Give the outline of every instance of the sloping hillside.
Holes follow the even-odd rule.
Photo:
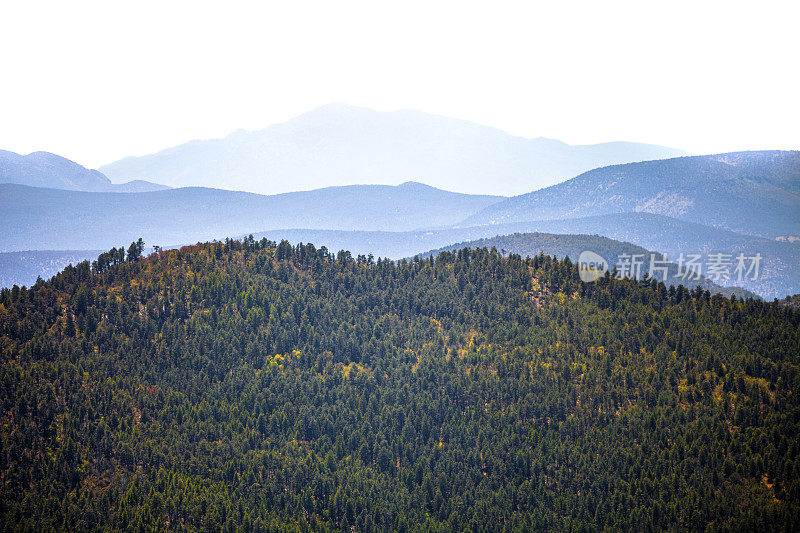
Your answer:
[[[800,151],[763,151],[688,157],[611,166],[592,170],[563,183],[506,200],[466,219],[462,224],[466,226],[589,216],[625,212],[642,212],[659,214],[741,233],[771,238],[782,236],[800,236]]]
[[[624,213],[571,219],[538,221],[408,232],[378,232],[290,229],[274,230],[255,233],[258,238],[266,237],[273,240],[287,239],[298,242],[315,242],[323,244],[332,250],[346,249],[355,253],[394,258],[408,257],[434,249],[440,249],[453,244],[511,234],[537,232],[543,233],[600,235],[663,253],[674,263],[680,255],[701,254],[704,263],[711,254],[722,253],[731,255],[732,262],[740,253],[750,258],[758,254],[761,258],[757,275],[740,280],[732,275],[730,279],[719,279],[718,283],[724,286],[737,285],[768,299],[779,298],[800,292],[800,243],[780,242],[769,239],[745,235],[658,215],[646,213]]]
[[[515,233],[512,234],[457,243],[439,249],[428,251],[417,256],[426,258],[438,255],[442,252],[451,252],[466,248],[481,248],[494,249],[505,255],[516,254],[522,257],[533,257],[540,254],[555,256],[561,259],[569,258],[574,263],[578,261],[583,252],[592,252],[600,256],[605,260],[608,270],[613,272],[614,268],[626,270],[620,275],[640,279],[646,276],[662,281],[668,286],[684,285],[689,288],[700,286],[714,294],[720,293],[728,297],[735,295],[741,298],[751,298],[757,295],[737,287],[723,287],[701,275],[695,276],[683,275],[683,271],[673,262],[669,262],[663,255],[626,242],[622,242],[595,235],[582,235],[535,233]],[[641,260],[640,266],[634,266],[634,257],[637,264]],[[651,260],[656,268],[651,269]]]

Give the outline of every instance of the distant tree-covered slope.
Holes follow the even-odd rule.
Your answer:
[[[312,246],[249,240],[194,246],[137,259],[139,247],[101,256],[92,268],[85,262],[27,290],[0,290],[0,530],[99,530],[103,529],[412,531],[423,530],[797,530],[800,525],[800,402],[800,313],[777,304],[726,299],[703,291],[608,278],[587,285],[579,282],[574,264],[540,255],[526,260],[481,249],[446,252],[430,259],[394,262],[325,252]]]
[[[563,183],[506,200],[468,218],[463,226],[578,217],[627,212],[644,212],[658,214],[746,234],[771,238],[783,236],[800,236],[800,151],[762,151],[688,157],[611,166],[592,170]]]
[[[794,294],[796,295],[788,296],[780,301],[780,304],[793,309],[800,310],[800,294]]]
[[[347,186],[270,196],[214,189],[188,188],[130,194],[92,193],[36,188],[7,184],[0,185],[0,223],[4,229],[0,236],[0,252],[33,249],[80,249],[107,248],[143,236],[147,242],[164,245],[196,242],[273,228],[302,227],[336,229],[409,230],[417,228],[452,224],[502,198],[494,196],[477,196],[443,191],[417,183],[410,182],[397,186]]]
[[[46,152],[36,152],[26,155],[21,155],[10,151],[0,150],[0,183],[11,183],[41,187],[80,191],[103,192],[139,192],[168,189],[169,187],[141,180],[115,184],[99,171],[87,169],[79,164],[57,155]]]
[[[516,233],[544,233],[600,235],[666,254],[667,258],[674,262],[682,254],[700,254],[706,259],[709,254],[724,253],[734,258],[741,254],[752,256],[759,253],[762,258],[757,278],[718,280],[722,286],[738,285],[769,300],[800,292],[800,243],[780,242],[769,239],[745,235],[651,213],[623,213],[571,219],[538,221],[407,232],[378,232],[287,229],[255,233],[258,238],[266,237],[273,240],[289,239],[295,242],[315,242],[324,244],[334,250],[345,249],[357,253],[394,258],[409,257],[429,250],[443,248],[454,244]]]
[[[651,253],[655,253],[658,261],[664,261],[664,255],[630,243],[617,241],[593,234],[506,233],[497,236],[496,230],[513,231],[515,224],[496,227],[482,227],[410,232],[344,232],[328,230],[279,230],[256,233],[254,238],[289,239],[294,241],[323,243],[331,250],[348,250],[355,254],[371,255],[375,257],[406,258],[416,255],[427,257],[442,252],[467,247],[492,247],[525,256],[543,253],[560,257],[568,256],[574,260],[585,250],[593,251],[601,255],[613,266],[620,256],[637,254],[646,256],[649,260]],[[720,292],[728,296],[735,294],[746,297],[762,296],[758,292],[754,293],[736,285],[729,280],[719,284],[710,281],[701,275],[701,279],[694,282],[714,292]],[[678,269],[673,261],[669,268],[669,277],[674,278]],[[774,282],[767,267],[766,278]],[[757,285],[757,283],[745,281],[743,285]],[[649,270],[649,266],[641,270],[642,275]]]
[[[617,265],[622,272],[617,274],[637,278],[654,277],[668,285],[698,285],[714,294],[720,293],[727,297],[734,295],[745,298],[757,296],[736,286],[723,287],[701,275],[682,278],[682,272],[677,264],[670,262],[660,253],[651,251],[635,245],[610,239],[596,235],[568,235],[540,233],[515,233],[500,236],[453,244],[436,250],[432,250],[418,255],[425,258],[438,255],[446,251],[452,252],[464,248],[484,248],[493,249],[504,254],[516,254],[522,257],[532,257],[541,254],[556,256],[561,259],[568,258],[577,262],[581,253],[588,251],[599,255],[605,260],[610,271]],[[633,268],[634,255],[641,260],[641,266]],[[629,271],[621,263],[627,256],[631,266]],[[655,268],[651,270],[651,260]]]
[[[530,139],[510,135],[494,128],[416,111],[383,112],[340,104],[331,104],[259,131],[237,131],[222,139],[194,141],[143,157],[130,157],[102,167],[100,171],[117,180],[141,179],[158,181],[175,187],[200,186],[240,190],[268,194],[305,190],[348,183],[397,184],[409,180],[418,180],[439,188],[477,194],[519,194],[565,180],[593,168],[612,164],[672,157],[686,154],[680,150],[665,147],[625,142],[580,146],[572,146],[556,140],[542,138]]]
[[[471,236],[451,243],[519,232],[541,232],[565,234],[578,233],[604,236],[618,241],[629,242],[650,250],[663,253],[674,262],[682,255],[699,254],[706,258],[711,254],[722,253],[734,258],[741,254],[748,256],[761,255],[758,275],[753,279],[749,277],[741,281],[718,280],[723,286],[738,285],[770,300],[800,291],[800,243],[780,242],[770,239],[751,236],[660,215],[640,212],[604,215],[571,219],[502,224],[483,228],[484,234],[479,237]]]

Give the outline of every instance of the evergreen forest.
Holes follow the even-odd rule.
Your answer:
[[[445,251],[431,257],[396,261],[250,237],[145,254],[142,240],[66,268],[49,280],[0,292],[0,528],[4,531],[393,531],[800,530],[800,345],[800,311],[780,304],[711,294],[702,288],[668,287],[657,280],[605,278],[582,284],[573,261],[542,255],[523,257],[485,248]]]

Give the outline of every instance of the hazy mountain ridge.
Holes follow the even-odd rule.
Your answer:
[[[97,250],[30,250],[25,251],[0,253],[0,287],[25,286],[32,286],[38,277],[47,280],[59,272],[70,263],[74,265],[84,260],[95,260],[101,251]]]
[[[0,183],[10,183],[30,186],[89,192],[140,192],[169,189],[169,187],[142,180],[135,180],[124,183],[115,184],[99,171],[88,169],[68,159],[52,153],[40,151],[25,155],[21,155],[10,151],[0,150]]]
[[[322,229],[368,229],[405,231],[418,228],[450,225],[502,198],[454,193],[415,183],[407,183],[399,186],[355,185],[268,196],[206,188],[185,188],[139,193],[91,193],[29,187],[9,184],[0,184],[0,220],[6,229],[0,236],[0,252],[33,249],[105,249],[143,237],[150,244],[168,245],[219,239],[252,231],[284,227],[314,227]]]
[[[595,145],[573,146],[553,139],[516,137],[494,128],[466,121],[427,114],[419,111],[382,112],[341,104],[329,104],[287,121],[256,131],[239,130],[222,139],[196,140],[143,157],[130,157],[104,166],[99,169],[114,179],[138,179],[153,180],[173,186],[206,186],[269,194],[312,189],[345,183],[378,183],[395,184],[414,179],[438,188],[478,194],[518,194],[556,183],[590,169],[609,164],[655,159],[686,154],[676,149],[636,143],[606,143]]]
[[[772,238],[780,236],[800,234],[800,151],[761,151],[686,157],[609,166],[592,170],[563,183],[512,198],[467,218],[462,224],[466,226],[589,216],[627,212],[646,212],[665,215],[688,221],[747,234]]]

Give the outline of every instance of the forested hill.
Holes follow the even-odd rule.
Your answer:
[[[178,529],[183,530],[375,530],[622,529],[719,530],[798,529],[800,525],[800,402],[800,313],[784,306],[609,278],[582,285],[573,264],[543,256],[525,259],[480,249],[443,253],[432,259],[395,262],[326,252],[313,246],[248,240],[194,246],[140,258],[141,245],[101,256],[92,268],[87,261],[31,288],[0,291],[0,439],[0,530]]]
[[[665,259],[663,255],[629,243],[619,241],[596,235],[582,235],[535,233],[516,233],[455,244],[420,254],[419,258],[426,258],[437,255],[444,251],[455,252],[463,248],[483,248],[499,250],[502,254],[516,254],[523,257],[541,254],[552,255],[560,259],[571,258],[577,261],[584,250],[594,252],[606,260],[609,270],[617,267],[626,255],[629,262],[633,256],[638,256],[642,263],[638,272],[633,272],[631,268],[620,274],[635,278],[654,277],[668,285],[693,284],[709,291],[713,294],[719,293],[727,297],[735,295],[740,298],[759,298],[755,294],[739,287],[723,287],[701,275],[693,280],[681,274],[678,265]],[[656,267],[661,266],[661,271],[657,268],[651,269],[651,258]]]

